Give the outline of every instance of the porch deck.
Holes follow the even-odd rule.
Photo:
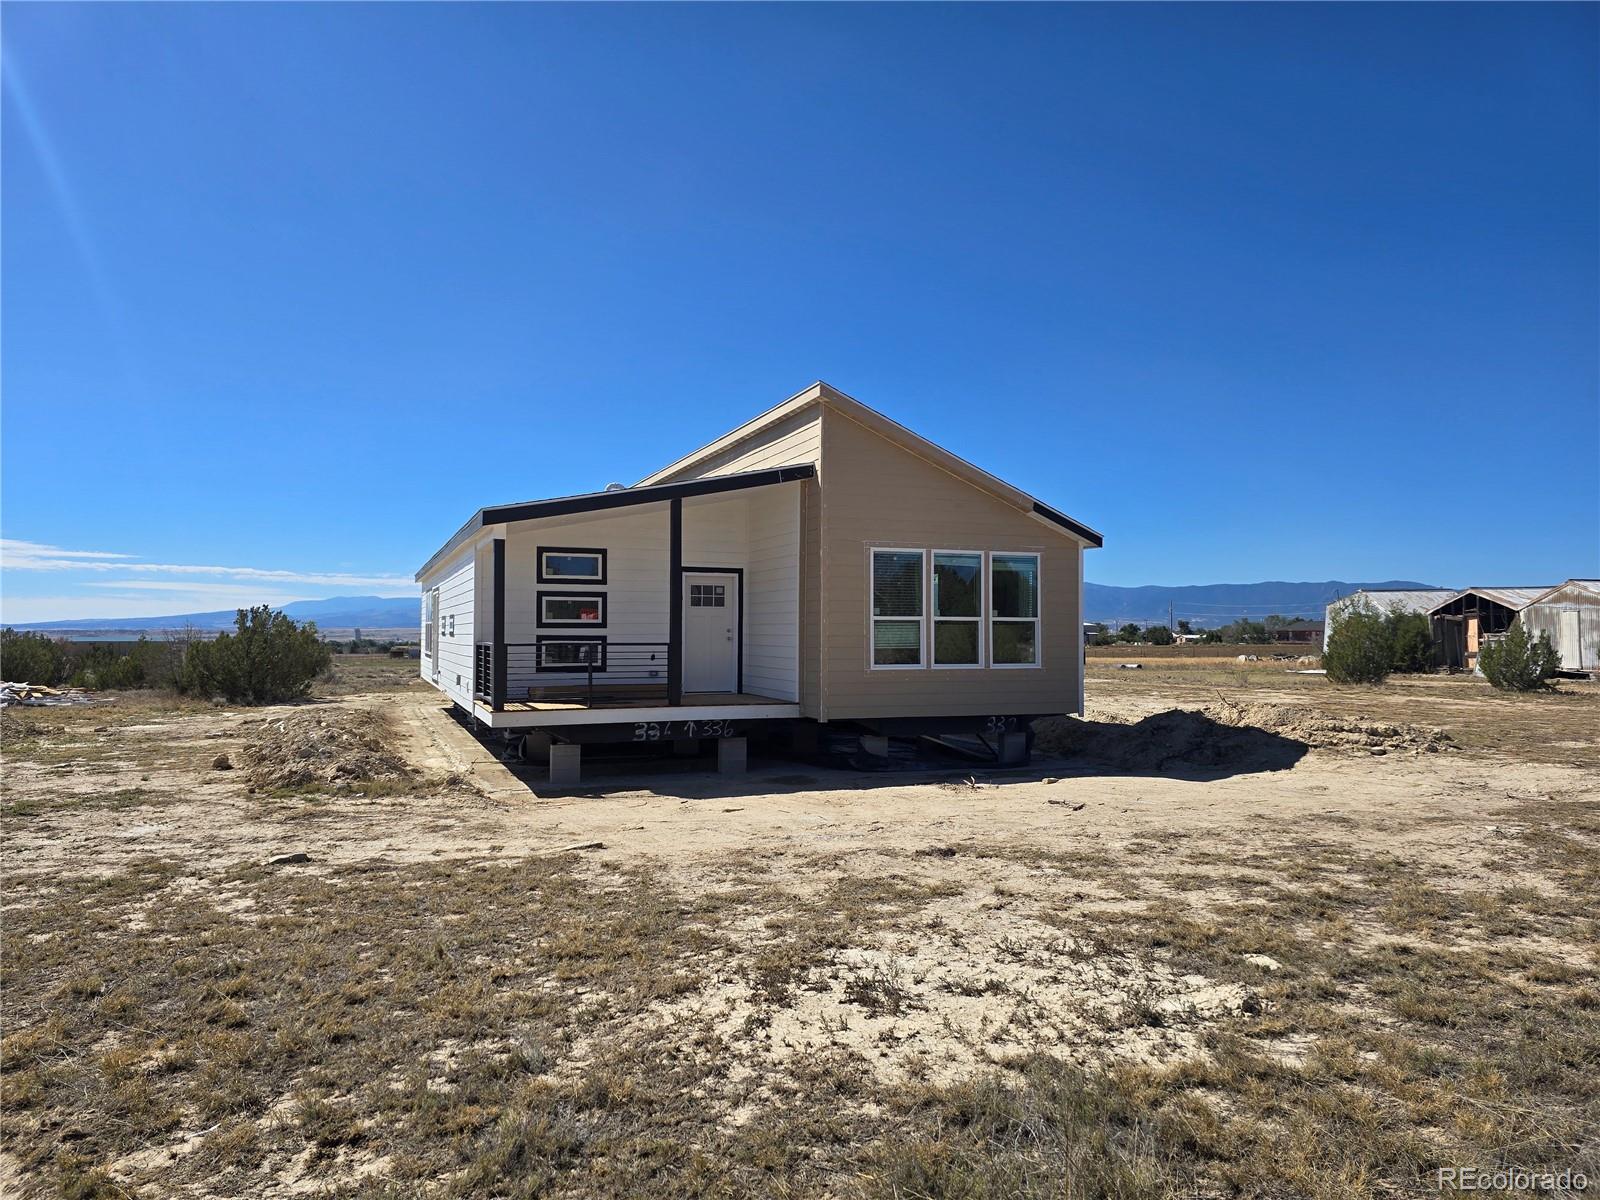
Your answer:
[[[519,701],[507,699],[502,709],[503,713],[533,713],[608,710],[654,709],[668,705],[667,688],[642,685],[631,687],[614,687],[597,690],[592,703],[574,698],[570,689],[562,689],[564,694],[547,698],[533,697]],[[787,700],[750,693],[684,693],[681,706],[716,707],[756,705],[791,704]],[[491,711],[491,706],[479,700],[474,706],[484,712]]]

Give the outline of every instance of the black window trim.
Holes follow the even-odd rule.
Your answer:
[[[536,627],[542,629],[567,629],[582,630],[607,628],[608,614],[607,593],[591,590],[536,590]],[[547,598],[572,599],[593,599],[599,602],[600,620],[592,622],[545,620],[544,603]]]
[[[536,546],[536,582],[540,584],[561,584],[593,586],[607,586],[608,565],[606,548],[592,547]],[[599,556],[599,578],[584,578],[546,574],[544,560],[546,554],[578,554]]]
[[[607,639],[605,635],[588,636],[584,635],[541,634],[536,636],[536,644],[541,646],[548,643],[568,644],[573,643],[597,643],[601,648],[599,659],[592,669],[597,673],[607,671]],[[536,673],[585,674],[590,668],[584,664],[567,664],[547,665],[543,664],[543,655],[540,651]]]

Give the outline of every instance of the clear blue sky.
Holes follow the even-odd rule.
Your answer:
[[[1596,66],[1600,11],[1595,5],[790,6],[6,5],[3,13],[3,536],[7,619],[171,612],[270,598],[410,590],[400,583],[476,506],[628,483],[820,377],[1104,531],[1089,578],[1120,584],[1340,578],[1529,584],[1600,573],[1600,258]]]

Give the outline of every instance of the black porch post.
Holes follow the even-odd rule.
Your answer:
[[[682,705],[682,499],[674,497],[669,502],[669,600],[668,675],[667,680],[668,704],[673,706]]]
[[[492,543],[493,634],[492,639],[492,709],[497,712],[503,711],[506,698],[506,673],[508,661],[505,624],[505,558],[506,540],[497,537]]]

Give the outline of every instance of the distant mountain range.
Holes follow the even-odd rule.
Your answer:
[[[315,621],[320,629],[345,631],[360,628],[364,631],[393,630],[417,631],[420,621],[420,597],[389,598],[374,596],[360,596],[289,602],[282,607],[283,612],[297,621]],[[149,633],[190,627],[205,631],[232,629],[236,610],[230,610],[148,617],[90,618],[16,625],[17,629],[60,633],[68,637],[115,633]]]
[[[1197,627],[1222,625],[1246,616],[1257,621],[1271,614],[1317,618],[1331,601],[1359,589],[1420,589],[1438,585],[1392,579],[1379,582],[1271,582],[1207,585],[1122,587],[1090,583],[1084,585],[1084,621],[1112,623],[1166,623],[1170,607],[1173,620],[1184,619]],[[314,620],[323,631],[417,630],[420,617],[419,598],[363,596],[298,601],[283,605],[283,612],[297,620]],[[206,631],[232,628],[234,610],[151,617],[84,619],[26,624],[15,628],[60,633],[69,637],[162,631],[190,626]]]
[[[1116,624],[1166,624],[1168,620],[1187,620],[1196,628],[1225,625],[1243,617],[1257,621],[1274,614],[1290,617],[1321,618],[1328,603],[1360,589],[1422,589],[1441,586],[1402,580],[1372,582],[1295,582],[1273,581],[1253,583],[1165,586],[1120,587],[1086,582],[1084,586],[1084,621]]]

